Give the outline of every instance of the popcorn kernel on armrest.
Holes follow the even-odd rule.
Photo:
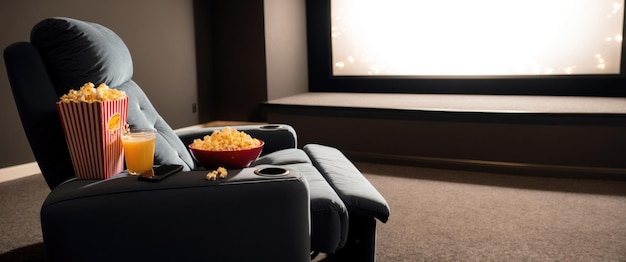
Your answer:
[[[228,174],[227,170],[223,167],[219,167],[216,171],[218,172],[220,180],[221,179],[222,179],[226,178]]]
[[[214,170],[215,171],[210,171],[212,172],[207,173],[206,178],[207,180],[212,181],[217,179],[217,176],[218,172]]]
[[[218,167],[218,169],[208,172],[206,176],[206,179],[210,181],[217,180],[218,176],[221,180],[222,179],[226,178],[228,173],[225,167]]]

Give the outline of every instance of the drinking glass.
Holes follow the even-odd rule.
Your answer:
[[[121,137],[124,150],[125,159],[128,172],[133,175],[138,175],[153,168],[154,161],[156,134],[156,130],[148,128],[133,128],[122,133]]]

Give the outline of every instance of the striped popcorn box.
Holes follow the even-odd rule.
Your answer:
[[[75,173],[78,179],[106,179],[124,170],[124,156],[121,139],[122,129],[127,120],[128,104],[128,97],[111,101],[81,102],[71,102],[67,103],[57,102],[57,107],[63,127],[71,157]]]

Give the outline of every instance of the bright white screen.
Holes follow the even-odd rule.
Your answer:
[[[621,51],[624,14],[624,0],[418,0],[331,0],[331,14],[333,74],[337,76],[387,75],[434,76],[488,76],[533,75],[601,74],[620,74]]]

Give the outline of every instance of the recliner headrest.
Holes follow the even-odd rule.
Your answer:
[[[49,72],[56,89],[58,95],[64,94],[70,89],[77,89],[87,82],[92,82],[96,84],[105,83],[111,87],[116,87],[130,80],[133,74],[133,65],[130,53],[123,41],[119,36],[109,29],[99,24],[61,17],[44,19],[32,28],[31,35],[31,43],[36,46],[48,68],[52,68],[56,72]]]

